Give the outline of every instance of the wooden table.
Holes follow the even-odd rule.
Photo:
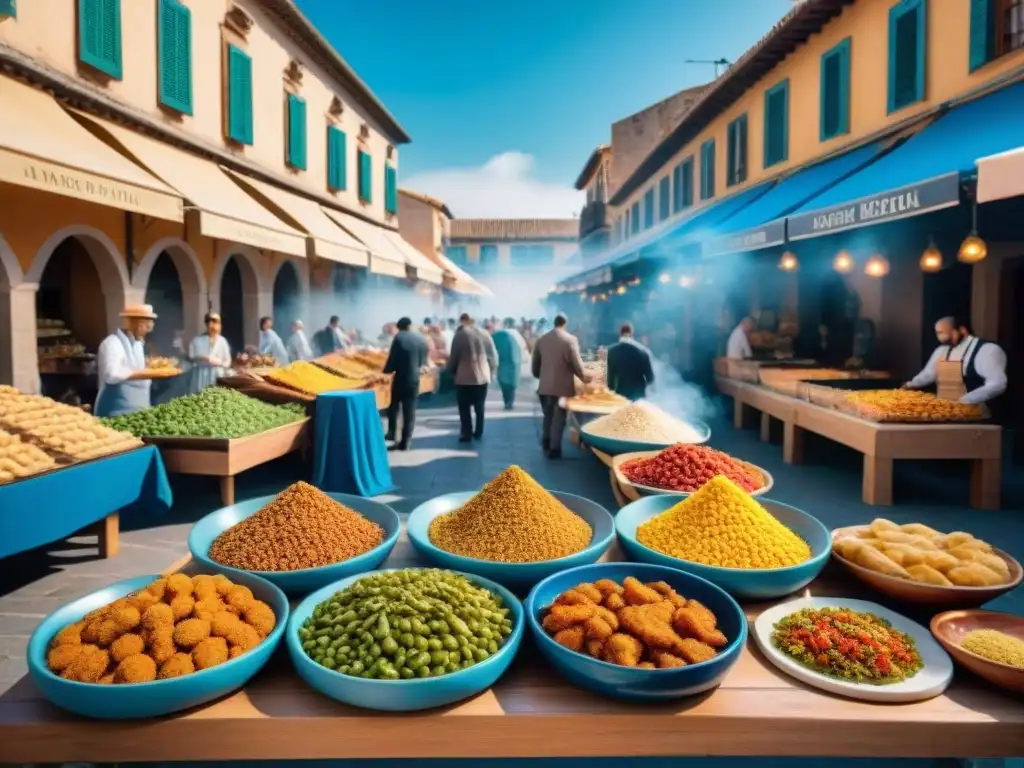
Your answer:
[[[514,665],[494,688],[456,706],[421,713],[391,714],[359,710],[331,701],[304,685],[285,654],[281,653],[244,689],[214,703],[179,715],[139,722],[105,723],[64,714],[46,701],[26,676],[0,697],[0,763],[192,761],[370,758],[472,758],[600,756],[767,755],[938,757],[961,755],[997,757],[1024,754],[1024,705],[958,668],[954,683],[945,695],[918,704],[878,705],[831,696],[786,677],[765,661],[752,640],[721,686],[710,693],[663,704],[637,705],[604,699],[567,683],[538,656],[527,638]],[[839,571],[828,571],[807,592],[861,596]],[[390,567],[420,564],[404,533],[386,566]],[[767,606],[750,604],[745,610],[751,619]],[[620,559],[614,548],[604,559]]]
[[[784,422],[783,456],[786,463],[799,464],[802,460],[804,431],[810,431],[852,448],[864,455],[862,497],[866,504],[891,506],[893,465],[895,460],[966,460],[971,462],[971,505],[981,509],[998,509],[1000,505],[1002,450],[1002,427],[986,424],[906,424],[874,422],[770,391],[760,386],[718,377],[718,389],[734,399],[734,424],[742,429],[745,407],[762,412],[762,439],[766,436],[764,420],[768,413]]]
[[[305,447],[308,441],[309,419],[305,418],[295,422],[247,437],[230,439],[218,438],[158,437],[144,438],[146,442],[159,446],[167,472],[184,474],[214,476],[219,477],[222,503],[226,506],[234,503],[234,479],[237,474]]]

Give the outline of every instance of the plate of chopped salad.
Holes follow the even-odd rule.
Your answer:
[[[807,597],[780,604],[765,611],[754,621],[753,634],[758,647],[771,663],[787,674],[807,684],[838,695],[875,702],[904,703],[936,697],[945,690],[953,676],[953,661],[926,628],[878,604],[861,600],[824,597]]]

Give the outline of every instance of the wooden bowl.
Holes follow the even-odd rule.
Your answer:
[[[1010,582],[990,587],[967,587],[957,586],[949,587],[922,583],[887,575],[856,564],[846,559],[833,549],[833,558],[854,575],[874,589],[894,599],[907,603],[924,605],[938,609],[976,608],[1016,588],[1024,579],[1024,570],[1019,562],[1007,553],[994,547],[991,552],[1006,561],[1010,571]],[[867,526],[851,526],[835,529],[832,533],[833,541],[867,528]]]
[[[1024,669],[992,661],[964,649],[960,644],[964,636],[972,631],[980,629],[993,629],[1024,640],[1024,618],[1009,614],[984,610],[975,609],[946,611],[931,619],[930,627],[935,638],[956,661],[974,673],[997,686],[1018,693],[1024,693]]]

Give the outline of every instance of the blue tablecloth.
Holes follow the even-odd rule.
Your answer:
[[[135,517],[161,515],[170,509],[173,497],[161,457],[155,446],[148,446],[122,454],[78,465],[0,486],[0,558],[63,539],[119,510],[122,523]]]
[[[317,396],[315,418],[313,484],[324,491],[371,497],[394,490],[382,428],[374,393],[366,390],[329,392]]]

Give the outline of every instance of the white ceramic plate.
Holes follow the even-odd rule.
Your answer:
[[[809,685],[842,696],[881,703],[903,703],[924,700],[940,695],[951,682],[953,674],[953,661],[933,637],[928,629],[878,604],[861,600],[824,597],[806,597],[777,605],[764,612],[755,620],[752,633],[759,648],[771,663],[787,674]],[[775,648],[772,637],[775,625],[787,616],[803,608],[846,608],[853,611],[871,613],[889,622],[893,628],[913,637],[924,664],[923,668],[914,676],[902,682],[886,685],[848,682],[825,676],[810,669]]]
[[[652,458],[663,452],[663,450],[626,453],[613,457],[612,468],[620,485],[631,487],[647,495],[669,495],[683,497],[689,497],[694,492],[684,492],[665,489],[633,483],[625,475],[621,470],[621,465],[625,462],[634,459],[645,459]],[[765,485],[748,494],[753,497],[761,496],[767,493],[773,488],[774,482],[773,476],[766,470],[758,466],[742,460],[734,459],[748,469],[762,476]]]

